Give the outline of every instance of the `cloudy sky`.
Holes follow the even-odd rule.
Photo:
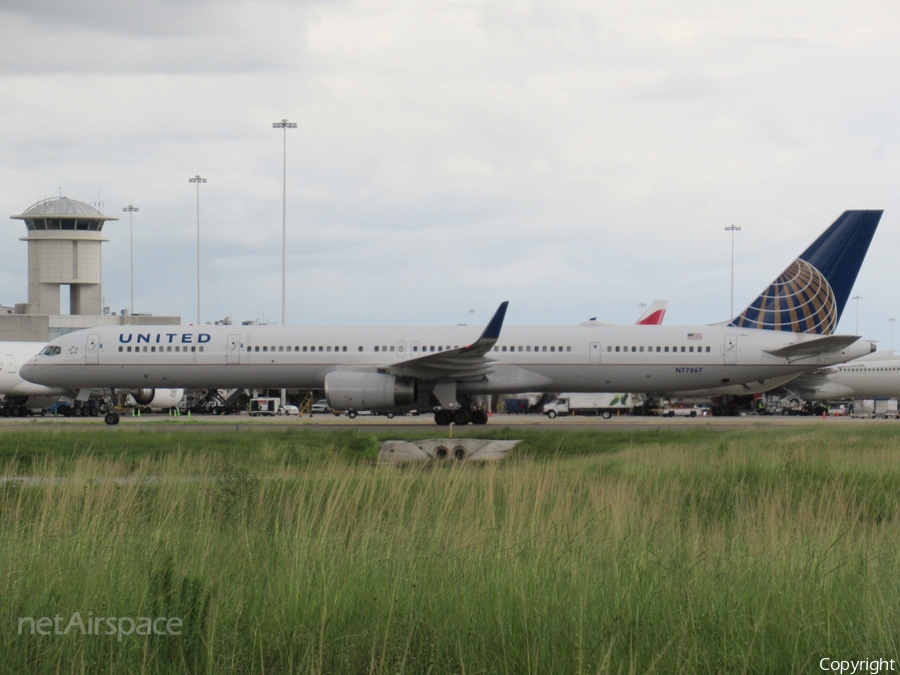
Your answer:
[[[299,124],[287,133],[288,324],[446,323],[484,322],[502,300],[511,300],[509,323],[576,323],[593,316],[612,322],[633,322],[644,302],[669,299],[669,323],[707,323],[729,318],[730,237],[723,228],[736,223],[735,307],[738,312],[846,208],[884,208],[886,212],[857,283],[860,331],[888,347],[891,317],[900,315],[898,252],[900,149],[900,5],[893,1],[767,0],[740,4],[705,1],[414,1],[66,0],[1,0],[0,5],[0,214],[19,214],[38,199],[65,194],[121,218],[105,228],[104,295],[114,312],[129,305],[128,222],[121,207],[134,203],[136,311],[196,318],[196,190],[187,180],[198,172],[209,180],[201,189],[203,319],[280,319],[283,134],[271,125],[284,117]],[[10,305],[27,299],[24,225],[10,219],[0,230],[0,303]],[[851,301],[839,328],[853,332],[857,306]]]

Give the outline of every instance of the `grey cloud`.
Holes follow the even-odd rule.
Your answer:
[[[0,72],[23,74],[97,73],[122,74],[252,73],[293,68],[304,61],[305,43],[309,11],[305,3],[257,3],[246,0],[235,0],[185,3],[162,0],[152,3],[96,2],[89,0],[73,3],[37,2],[20,3],[16,0],[0,7]],[[267,6],[277,14],[274,23],[262,9]]]
[[[123,2],[116,0],[69,0],[62,2],[55,0],[5,0],[1,8],[7,22],[12,16],[22,19],[21,29],[27,29],[34,34],[40,33],[60,37],[72,32],[93,33],[118,33],[130,36],[178,36],[195,35],[213,32],[227,24],[230,9],[241,4],[241,0],[154,0],[150,2]]]
[[[161,2],[138,9],[98,2],[57,3],[25,3],[3,4],[0,57],[0,219],[57,190],[87,202],[99,198],[114,216],[129,202],[142,208],[135,220],[139,310],[194,317],[195,193],[187,178],[198,172],[210,179],[202,191],[204,303],[209,317],[279,317],[282,135],[270,123],[286,116],[300,126],[288,134],[288,207],[289,319],[295,323],[452,323],[489,315],[501,299],[512,300],[509,321],[574,323],[595,315],[611,321],[633,322],[637,303],[667,297],[672,321],[715,321],[727,318],[730,250],[723,226],[738,223],[735,305],[747,302],[845,208],[888,208],[876,245],[894,249],[895,165],[896,93],[878,80],[896,66],[899,51],[893,38],[860,39],[873,20],[825,16],[811,38],[803,21],[766,4],[748,21],[719,3],[708,3],[709,25],[670,3],[421,3],[411,0],[321,3],[196,2],[183,9],[184,24],[168,25],[183,5]],[[872,333],[886,329],[896,277],[890,258],[871,254],[858,283],[872,310]],[[24,300],[25,259],[19,221],[0,226],[0,300],[7,304]],[[106,301],[116,309],[127,306],[127,227],[110,224],[104,266]]]
[[[695,73],[683,72],[668,72],[651,84],[645,85],[637,88],[635,96],[639,99],[649,99],[670,101],[689,100],[707,97],[717,93],[717,88],[710,78],[701,76]]]

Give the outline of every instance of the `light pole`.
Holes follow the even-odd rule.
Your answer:
[[[859,321],[859,302],[862,298],[861,294],[852,297],[856,302],[856,319],[855,334],[859,336],[859,327],[858,329]]]
[[[283,217],[282,240],[282,286],[281,321],[282,325],[286,325],[286,133],[288,128],[297,128],[297,123],[290,122],[286,119],[283,119],[279,122],[272,123],[273,128],[279,129],[283,129]],[[286,389],[281,389],[281,406],[284,407],[286,403]]]
[[[139,208],[132,205],[123,208],[123,212],[129,212],[130,246],[130,276],[131,296],[130,311],[133,316],[134,312],[134,271],[133,248],[133,213],[139,211]]]
[[[741,230],[741,228],[733,224],[723,229],[731,232],[731,291],[730,312],[729,316],[734,317],[733,305],[734,283],[734,233]]]
[[[286,131],[290,128],[297,128],[297,123],[290,122],[286,119],[283,119],[279,122],[272,123],[273,128],[282,129],[284,138],[283,147],[283,221],[282,254],[282,316],[281,321],[282,325],[286,325]]]
[[[639,312],[639,318],[644,315],[643,314],[647,306],[646,303],[641,302],[637,305],[640,311]]]
[[[474,318],[476,311],[475,309],[470,309],[469,312],[471,316],[470,321],[470,325],[473,325],[474,323]]]
[[[197,219],[197,324],[200,325],[201,321],[201,289],[200,256],[200,194],[199,190],[201,182],[206,184],[207,180],[198,174],[193,177],[189,178],[189,183],[196,183]]]
[[[892,352],[894,348],[894,323],[897,319],[893,317],[888,319],[890,323],[891,331],[891,337],[890,348]]]

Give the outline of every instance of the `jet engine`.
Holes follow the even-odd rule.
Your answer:
[[[417,384],[415,380],[381,373],[348,371],[336,371],[325,375],[325,391],[329,406],[336,410],[375,410],[415,404],[417,398]]]
[[[164,410],[175,407],[180,403],[184,395],[184,389],[170,389],[164,388],[158,389],[147,388],[127,390],[127,393],[134,402],[137,407],[145,407],[154,410]]]
[[[135,403],[139,405],[146,406],[152,401],[156,394],[155,389],[150,388],[148,389],[133,389],[128,392],[130,396],[134,399]]]

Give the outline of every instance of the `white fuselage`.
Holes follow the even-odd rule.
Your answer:
[[[421,327],[143,326],[88,329],[63,336],[50,344],[60,348],[57,355],[35,357],[22,370],[23,377],[49,386],[79,388],[92,387],[121,388],[152,387],[213,388],[240,387],[322,389],[327,373],[340,370],[389,372],[400,363],[469,344],[478,339],[481,328],[471,326]],[[764,330],[740,329],[727,326],[596,326],[504,326],[497,344],[487,355],[494,371],[485,376],[456,382],[459,394],[491,394],[527,391],[608,392],[652,392],[694,390],[785,376],[851,360],[874,350],[869,341],[858,341],[844,349],[791,359],[773,356],[762,350],[814,339],[820,336]]]
[[[22,364],[32,358],[44,348],[47,343],[39,342],[0,342],[0,396],[18,397],[23,396],[59,396],[66,392],[62,389],[56,389],[24,380],[20,375],[19,370]]]

